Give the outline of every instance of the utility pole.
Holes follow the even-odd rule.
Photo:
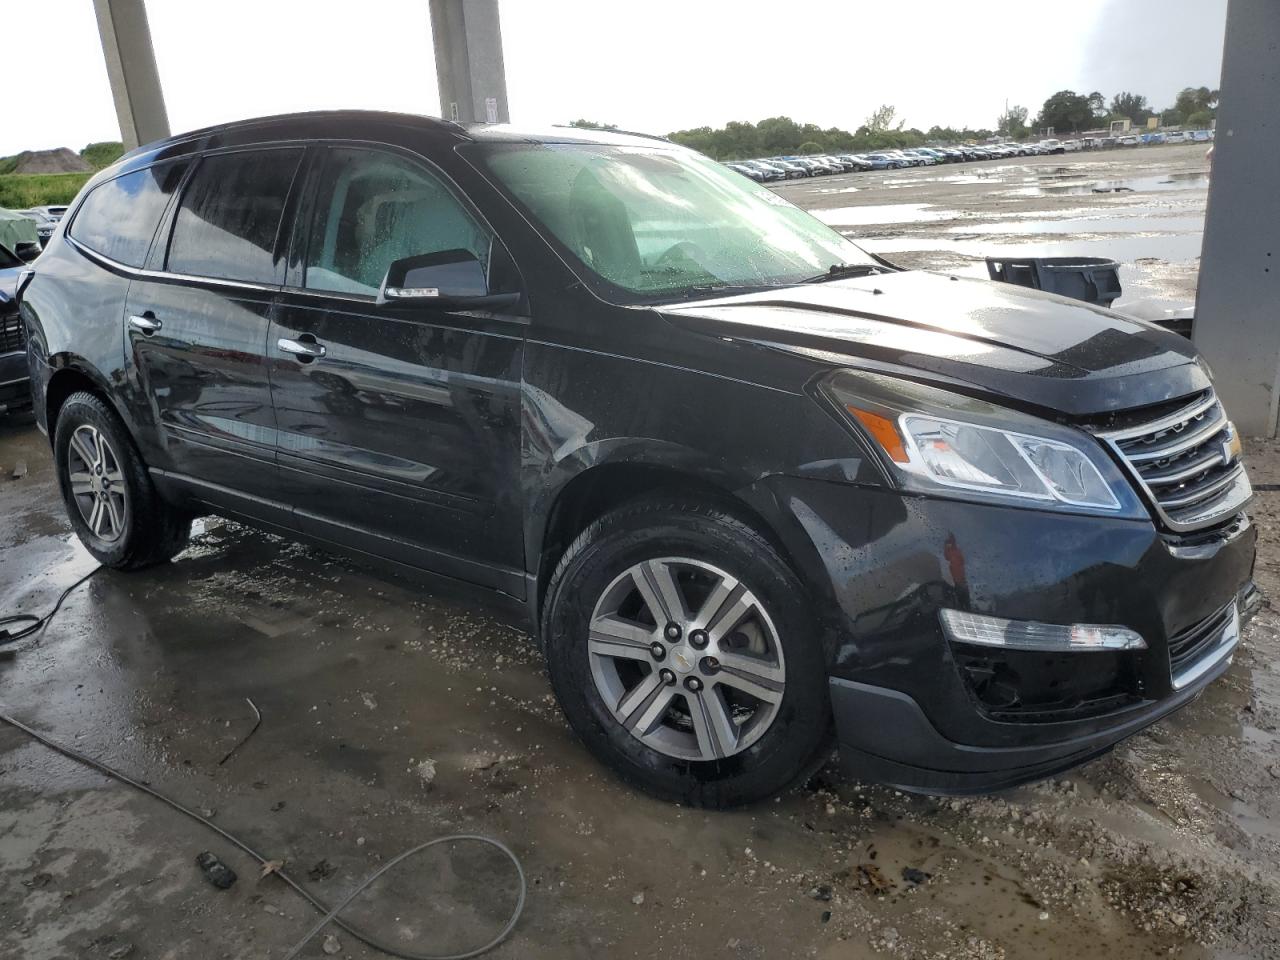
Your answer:
[[[108,75],[125,150],[171,135],[154,54],[144,0],[93,0]]]
[[[462,122],[509,123],[509,116],[498,5],[498,0],[430,0],[432,30],[442,115],[446,119]]]

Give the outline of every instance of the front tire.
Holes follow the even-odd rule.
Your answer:
[[[54,437],[54,457],[60,490],[73,528],[89,553],[105,566],[125,570],[137,569],[171,560],[189,541],[191,517],[164,501],[158,494],[136,447],[122,421],[100,398],[85,391],[71,395],[59,410]]]
[[[790,786],[820,763],[831,734],[825,658],[805,593],[794,573],[764,536],[722,507],[677,499],[652,499],[626,505],[591,524],[567,550],[550,581],[542,625],[553,689],[571,725],[592,753],[630,783],[662,799],[721,809],[762,800]]]

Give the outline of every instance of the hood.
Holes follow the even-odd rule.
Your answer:
[[[916,271],[904,271],[658,308],[669,321],[696,332],[747,341],[840,365],[902,375],[1006,399],[1069,416],[1080,416],[1149,405],[1207,388],[1210,378],[1188,339],[1097,306],[1013,285]]]

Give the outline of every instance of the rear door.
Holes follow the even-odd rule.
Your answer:
[[[203,156],[189,175],[170,219],[171,232],[152,249],[149,271],[132,282],[127,302],[126,324],[130,373],[158,428],[165,455],[165,472],[197,496],[224,509],[287,525],[290,511],[279,497],[275,462],[275,421],[270,394],[265,352],[272,304],[283,277],[287,232],[286,203],[304,151],[297,147],[227,151]]]
[[[489,267],[490,290],[519,289],[500,242],[444,175],[421,159],[386,148],[336,144],[316,149],[306,207],[299,218],[288,284],[281,296],[268,341],[282,483],[299,527],[309,534],[352,548],[520,595],[524,590],[519,488],[520,377],[526,318],[518,313],[432,309],[409,303],[377,303],[378,288],[393,260],[461,248]]]

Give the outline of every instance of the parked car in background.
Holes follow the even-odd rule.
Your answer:
[[[1164,142],[1171,144],[1178,144],[1188,142],[1189,138],[1188,135],[1180,131],[1165,132],[1164,138]]]
[[[761,170],[742,163],[732,162],[728,162],[723,164],[728,168],[756,182],[764,182],[767,178]],[[779,175],[768,179],[780,179]]]
[[[880,153],[870,153],[862,155],[862,159],[871,165],[871,169],[876,170],[895,168],[901,165],[898,161]]]
[[[873,169],[874,165],[862,155],[846,154],[841,154],[840,157],[850,162],[855,170],[863,171]]]
[[[920,148],[911,148],[903,151],[908,156],[918,160],[921,165],[935,165],[940,162],[939,158],[930,152]]]
[[[915,167],[923,164],[923,159],[912,156],[899,149],[884,151],[884,153],[891,157],[896,158],[903,167]]]
[[[64,205],[47,205],[28,208],[17,212],[28,217],[35,222],[39,242],[43,246],[52,235],[54,228],[68,208]]]
[[[16,295],[16,289],[19,276],[27,267],[27,262],[18,256],[8,247],[0,242],[0,415],[31,407],[31,398],[24,331]],[[0,221],[0,232],[4,225]]]
[[[747,166],[757,170],[761,173],[765,181],[771,182],[788,179],[791,175],[783,166],[775,163],[768,163],[757,160],[742,161]],[[801,173],[797,171],[795,175],[800,177]]]
[[[1261,603],[1252,581],[1257,531],[1243,511],[1253,495],[1236,432],[1193,345],[1185,338],[1102,308],[997,282],[892,268],[765,188],[675,143],[592,130],[535,130],[375,113],[320,112],[234,123],[174,137],[133,151],[89,181],[19,290],[40,427],[50,435],[55,474],[72,529],[96,561],[125,572],[169,560],[187,545],[193,516],[213,512],[409,572],[459,579],[524,612],[566,719],[588,749],[626,780],[669,800],[715,808],[757,801],[795,784],[837,745],[851,776],[943,794],[1000,789],[1076,766],[1192,701],[1230,666],[1244,619]]]
[[[1141,142],[1138,136],[1131,135],[1125,135],[1117,138],[1117,146],[1126,147],[1138,146]]]

